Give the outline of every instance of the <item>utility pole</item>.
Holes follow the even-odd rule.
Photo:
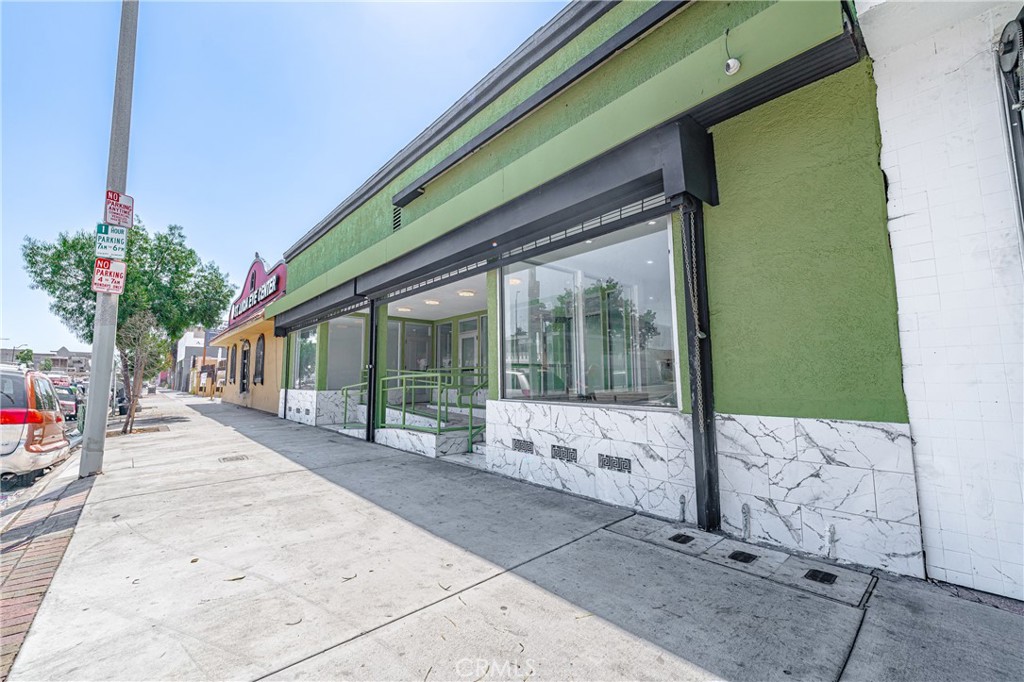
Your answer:
[[[96,408],[107,403],[106,392],[111,385],[118,311],[118,294],[97,293],[94,326],[88,404],[80,465],[80,478],[95,475],[102,471],[108,410]],[[123,0],[116,70],[106,189],[125,194],[126,188],[130,125],[137,27],[139,6],[137,0]]]

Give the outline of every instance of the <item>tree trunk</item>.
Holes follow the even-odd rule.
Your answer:
[[[145,366],[145,350],[141,347],[135,348],[135,356],[133,364],[133,372],[131,398],[128,403],[128,412],[123,426],[122,433],[130,433],[134,426],[136,412],[138,408],[138,403],[142,388],[142,383]]]

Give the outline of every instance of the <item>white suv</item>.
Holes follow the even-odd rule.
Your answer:
[[[69,456],[70,444],[65,434],[65,418],[51,380],[42,373],[4,365],[0,370],[0,480],[6,485],[18,477],[33,478],[33,474],[61,462]]]

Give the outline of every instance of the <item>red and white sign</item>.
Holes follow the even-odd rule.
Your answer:
[[[134,209],[133,197],[111,190],[107,190],[106,195],[104,224],[115,225],[125,227],[131,227],[133,223]]]
[[[265,262],[257,254],[248,272],[240,295],[232,304],[229,310],[228,323],[228,329],[247,320],[268,304],[284,295],[286,284],[286,266],[283,260],[267,271]]]
[[[92,283],[92,291],[99,293],[123,294],[126,274],[126,262],[102,258],[96,258],[94,266],[94,271]]]

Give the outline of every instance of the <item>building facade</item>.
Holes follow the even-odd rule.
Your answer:
[[[1024,599],[1024,509],[1021,490],[1024,477],[1024,397],[1022,241],[1020,210],[1021,124],[1021,59],[999,39],[1020,34],[1021,3],[946,3],[928,6],[888,2],[858,3],[864,37],[874,63],[882,141],[881,166],[888,180],[888,224],[894,259],[905,389],[914,450],[927,570],[930,577]]]
[[[289,291],[263,313],[286,338],[278,415],[429,456],[456,458],[472,466],[760,543],[919,577],[926,576],[918,466],[905,388],[901,296],[894,264],[878,105],[882,98],[853,8],[843,3],[575,3],[568,6],[288,250]]]
[[[273,413],[277,413],[280,394],[285,339],[275,335],[273,320],[265,318],[264,313],[267,306],[284,294],[287,282],[286,266],[283,261],[268,269],[258,253],[247,273],[242,289],[230,308],[226,327],[210,342],[223,350],[226,367],[220,371],[213,364],[208,368],[209,384],[207,391],[213,396],[219,388],[222,401]]]

